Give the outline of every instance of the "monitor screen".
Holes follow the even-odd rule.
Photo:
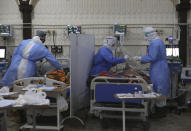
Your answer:
[[[77,26],[72,25],[68,25],[67,28],[68,30],[68,34],[72,34],[70,33],[75,34],[81,34],[81,26],[77,25]]]
[[[6,48],[4,47],[0,47],[0,59],[5,59],[6,55]]]
[[[173,56],[178,57],[179,55],[179,48],[175,47],[176,48],[166,48],[166,55],[169,56]]]
[[[126,25],[119,24],[115,24],[113,27],[114,33],[116,35],[124,35],[126,32]]]
[[[12,30],[12,26],[10,25],[1,25],[0,23],[0,36],[11,36],[12,31],[10,30]]]

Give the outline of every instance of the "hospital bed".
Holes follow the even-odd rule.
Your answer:
[[[119,77],[114,77],[98,76],[93,79],[91,83],[90,99],[90,113],[91,113],[100,118],[101,122],[105,122],[104,118],[121,118],[121,114],[122,108],[121,100],[117,99],[114,98],[114,95],[118,93],[134,93],[135,89],[142,92],[143,93],[145,93],[149,91],[148,87],[148,83],[140,76]],[[147,118],[148,116],[148,109],[149,103],[148,101],[140,100],[126,100],[126,107],[125,111],[130,114],[125,117],[128,119],[138,119],[143,121],[144,123],[144,128],[148,126]],[[108,123],[100,123],[104,126]]]
[[[37,129],[52,130],[60,130],[63,128],[63,124],[61,124],[62,119],[63,119],[60,113],[64,111],[63,106],[63,102],[62,102],[66,95],[64,89],[65,91],[66,87],[65,83],[55,80],[47,78],[46,79],[45,83],[44,81],[44,77],[30,77],[28,78],[21,79],[14,81],[14,84],[13,91],[21,93],[21,94],[24,93],[23,88],[31,84],[36,84],[42,86],[43,84],[47,84],[44,86],[51,87],[57,87],[58,91],[47,91],[46,93],[49,98],[53,98],[55,100],[53,101],[50,100],[50,108],[52,109],[39,109],[39,110],[35,112],[39,114],[42,116],[56,116],[56,123],[55,127],[54,125],[38,125],[38,122],[36,127]],[[20,127],[21,130],[25,128],[32,128],[32,116],[31,118],[32,112],[29,110],[27,110],[27,124],[24,125]]]

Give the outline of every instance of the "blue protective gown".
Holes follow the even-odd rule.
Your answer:
[[[99,73],[103,72],[104,71],[109,71],[111,67],[117,65],[117,64],[125,62],[125,58],[115,58],[113,55],[112,51],[108,48],[106,46],[102,46],[104,47],[100,48],[96,55],[95,54],[94,59],[93,66],[90,72],[90,76],[99,75]]]
[[[36,61],[42,60],[44,57],[47,61],[51,62],[49,63],[55,67],[55,68],[60,69],[62,66],[56,59],[43,44],[38,41],[34,41],[33,39],[29,39],[27,40],[23,40],[15,50],[12,56],[12,59],[11,64],[8,69],[3,78],[1,82],[3,85],[7,85],[8,86],[12,85],[14,80],[22,78],[31,77],[35,75],[36,73]]]
[[[153,84],[154,90],[155,92],[160,93],[165,96],[168,96],[170,89],[170,74],[168,64],[166,58],[166,49],[164,44],[162,40],[158,39],[152,40],[148,48],[148,54],[141,57],[141,62],[146,63],[151,63],[150,66],[150,78]]]

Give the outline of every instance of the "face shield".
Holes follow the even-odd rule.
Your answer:
[[[153,32],[144,32],[144,39],[147,40],[148,40],[152,33],[155,33]]]
[[[143,29],[144,35],[144,39],[150,42],[151,41],[157,38],[158,38],[158,37],[157,33],[155,29],[151,27],[146,27]]]
[[[106,46],[112,50],[116,49],[115,48],[115,44],[117,43],[117,41],[116,37],[110,36],[109,36],[105,38],[104,41],[104,46]]]

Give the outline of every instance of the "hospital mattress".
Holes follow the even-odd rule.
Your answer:
[[[142,91],[142,87],[140,85],[132,84],[110,84],[104,83],[106,84],[97,84],[95,88],[95,101],[98,102],[106,102],[121,103],[121,100],[119,99],[115,99],[114,96],[115,94],[120,93],[129,93],[134,94],[135,89],[136,87],[138,91]],[[141,100],[126,100],[126,103],[141,103]]]
[[[135,92],[135,88],[137,88],[137,91],[141,91],[144,93],[148,91],[147,85],[148,85],[146,81],[140,77],[126,78],[127,77],[119,78],[108,77],[102,76],[98,76],[93,79],[91,85],[91,98],[93,102],[106,102],[121,103],[121,100],[118,100],[114,98],[114,95],[118,93],[129,93],[134,94]],[[130,103],[141,103],[141,100],[128,100],[125,102]]]

